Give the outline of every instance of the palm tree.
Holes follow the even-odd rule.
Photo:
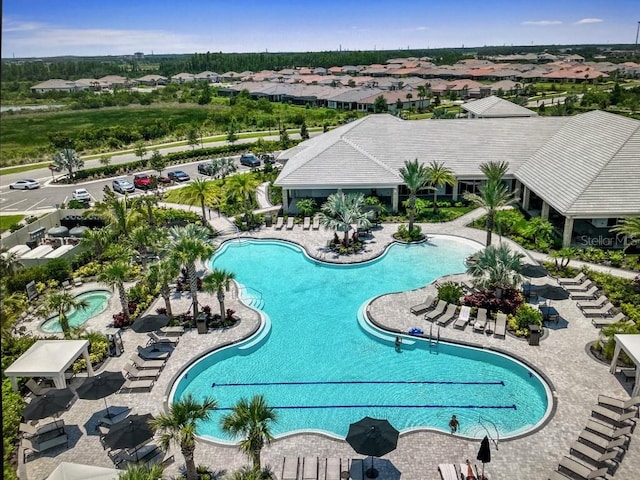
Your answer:
[[[203,290],[211,293],[216,292],[220,307],[221,322],[225,322],[225,314],[224,301],[225,297],[224,292],[229,290],[231,281],[235,279],[235,273],[220,269],[214,269],[213,272],[207,275],[203,279]]]
[[[136,465],[128,464],[126,470],[119,474],[119,480],[156,480],[162,478],[163,472],[164,470],[162,466],[157,464],[153,465]]]
[[[103,269],[98,276],[98,281],[107,285],[118,292],[125,324],[128,324],[130,318],[127,294],[124,285],[130,274],[130,267],[126,260],[117,260],[105,265]]]
[[[498,247],[489,244],[486,248],[476,253],[467,259],[467,273],[475,278],[474,284],[478,285],[482,288],[496,288],[515,287],[522,282],[521,267],[521,259],[525,257],[522,253],[512,252],[506,244],[501,243]]]
[[[0,308],[0,341],[5,342],[5,340],[11,339],[11,332],[17,319],[22,312],[26,311],[29,305],[27,297],[21,293],[16,293],[8,294],[4,282],[0,282],[0,298],[2,298],[2,308]]]
[[[70,148],[65,148],[55,153],[52,159],[53,163],[57,168],[59,170],[64,170],[68,171],[70,180],[74,180],[75,175],[74,172],[84,166],[84,161],[82,161],[75,150]]]
[[[22,265],[19,260],[20,258],[16,252],[11,252],[7,251],[4,247],[0,253],[0,277],[6,278],[16,272]]]
[[[490,245],[492,240],[492,233],[494,226],[495,214],[498,209],[512,204],[515,200],[513,194],[509,192],[507,186],[502,182],[502,178],[508,167],[508,162],[489,162],[480,164],[480,168],[487,178],[487,182],[479,187],[479,194],[465,192],[464,197],[478,207],[483,208],[487,211],[486,230],[487,228],[486,246]]]
[[[170,255],[178,265],[182,265],[186,268],[192,300],[193,316],[195,320],[198,313],[197,290],[197,273],[195,265],[196,261],[201,260],[207,260],[214,253],[214,247],[208,242],[208,232],[204,227],[200,227],[193,224],[190,224],[184,227],[172,227],[169,231],[169,249]]]
[[[632,245],[636,245],[640,244],[640,217],[626,217],[618,224],[611,229],[611,231],[617,233],[621,234],[626,235],[628,243],[626,244],[625,249]]]
[[[150,226],[155,227],[156,223],[153,208],[157,206],[158,202],[158,197],[155,195],[142,195],[135,198],[134,203],[134,208],[137,208],[140,212],[145,212]]]
[[[426,90],[426,86],[424,85],[420,85],[417,90],[417,94],[420,101],[420,109],[424,108],[423,102],[427,95]]]
[[[198,203],[201,207],[203,221],[206,225],[207,221],[205,206],[216,203],[221,194],[221,189],[214,181],[205,179],[200,177],[195,179],[186,186],[180,189],[178,196],[179,201],[192,205]]]
[[[438,191],[442,186],[447,185],[453,186],[456,182],[456,179],[452,170],[444,166],[444,162],[438,163],[437,161],[433,160],[427,169],[426,175],[428,183],[430,183],[433,187],[434,198],[433,201],[433,211],[436,215],[438,211],[437,198]]]
[[[83,310],[89,306],[87,299],[78,299],[65,290],[60,290],[49,294],[44,301],[44,310],[47,314],[56,313],[59,318],[59,322],[66,339],[70,338],[71,330],[68,321],[67,312],[73,308]]]
[[[239,444],[241,450],[251,458],[254,470],[261,471],[261,450],[265,444],[269,444],[273,438],[270,428],[270,424],[277,421],[277,414],[273,408],[269,407],[263,395],[256,395],[250,401],[245,398],[241,398],[231,411],[223,416],[221,420],[222,429],[234,437],[243,437]]]
[[[372,212],[365,212],[363,209],[365,205],[363,193],[354,193],[346,195],[342,192],[338,192],[329,196],[327,200],[322,206],[319,216],[320,222],[326,229],[331,229],[344,232],[343,241],[344,246],[348,246],[349,234],[352,224],[354,224],[359,228],[371,228],[371,223],[370,218]]]
[[[149,250],[158,245],[159,235],[157,230],[151,230],[150,226],[143,224],[134,228],[131,232],[128,239],[128,244],[138,253],[144,270],[146,271],[147,265],[147,257]]]
[[[212,412],[217,408],[217,403],[214,399],[209,397],[200,402],[194,399],[192,395],[187,395],[181,399],[171,404],[168,413],[161,413],[149,423],[155,431],[160,433],[159,443],[163,450],[168,450],[172,443],[178,444],[185,459],[187,480],[197,480],[198,476],[194,459],[196,426],[197,422],[205,422],[209,420]]]
[[[249,173],[245,173],[232,176],[227,182],[226,185],[229,197],[242,202],[245,218],[248,218],[251,196],[255,191],[259,184],[259,180]]]
[[[141,217],[139,211],[133,208],[133,202],[126,198],[119,199],[115,197],[104,202],[100,202],[95,208],[97,215],[107,222],[116,235],[121,235],[128,237],[131,230]]]
[[[104,228],[86,230],[83,235],[80,244],[93,252],[96,257],[100,257],[113,240],[113,231],[107,227],[103,227]]]
[[[405,161],[405,166],[400,168],[399,172],[409,192],[408,206],[409,220],[408,230],[413,232],[413,226],[415,215],[415,206],[417,194],[418,191],[424,188],[427,182],[427,168],[416,159],[413,161]]]
[[[179,272],[179,267],[171,257],[167,257],[159,262],[152,264],[147,272],[146,279],[147,283],[151,286],[155,286],[165,302],[165,305],[169,318],[173,317],[171,302],[171,290],[169,286],[175,279]]]

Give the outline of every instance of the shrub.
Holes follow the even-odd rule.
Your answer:
[[[477,308],[485,308],[491,312],[496,312],[500,311],[507,314],[514,314],[524,301],[520,292],[514,288],[502,288],[500,297],[496,297],[496,289],[489,289],[473,293],[464,297],[463,304]]]
[[[67,261],[63,259],[58,258],[50,261],[44,266],[46,278],[55,280],[59,282],[65,281],[70,278],[71,269]]]
[[[6,278],[6,286],[9,293],[20,292],[24,292],[27,284],[33,281],[40,281],[47,278],[44,267],[42,266],[38,266],[25,269],[19,270]]]
[[[396,233],[393,235],[396,239],[408,242],[416,241],[420,240],[424,238],[421,232],[421,227],[415,224],[413,230],[409,231],[407,226],[403,224],[400,224]]]
[[[517,310],[515,314],[509,317],[509,327],[513,329],[518,336],[529,336],[529,325],[536,325],[542,328],[542,315],[540,311],[525,303],[523,303]]]
[[[461,298],[463,294],[463,289],[461,285],[455,282],[450,281],[445,283],[444,283],[437,286],[438,294],[438,299],[445,301],[449,303],[459,304]]]
[[[21,394],[12,390],[11,381],[7,378],[2,379],[2,419],[3,441],[4,478],[9,480],[18,478],[12,465],[12,461],[19,434],[19,427],[22,413],[26,404]]]

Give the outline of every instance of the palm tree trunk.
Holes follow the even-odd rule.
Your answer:
[[[59,314],[59,322],[65,339],[69,339],[70,337],[70,328],[68,320],[64,312],[65,311],[60,311]]]
[[[167,314],[170,319],[173,318],[172,309],[170,299],[170,290],[169,288],[166,284],[161,287],[160,293],[165,303],[165,307],[167,311]]]
[[[155,227],[155,220],[154,218],[152,206],[149,204],[147,204],[147,213],[149,218],[149,222],[152,227]]]
[[[261,450],[259,449],[255,449],[252,453],[252,455],[253,467],[256,472],[260,472],[261,470]]]
[[[436,214],[438,213],[437,196],[437,190],[434,190],[434,201],[433,199],[434,206],[433,213]]]
[[[494,225],[494,212],[491,208],[491,210],[488,210],[487,216],[486,227],[487,230],[486,243],[487,246],[491,245],[492,239],[492,232]]]
[[[349,225],[346,225],[343,239],[343,243],[344,247],[346,247],[348,246],[349,236]]]
[[[222,289],[218,289],[217,296],[220,306],[221,323],[222,321],[223,323],[226,319],[226,313],[224,303],[224,297],[225,299],[224,293]]]
[[[203,198],[201,201],[202,216],[204,224],[208,223],[207,222],[205,207],[205,202]]]
[[[198,476],[194,459],[194,447],[182,447],[181,452],[185,458],[186,474],[187,480],[197,480]]]
[[[192,298],[193,318],[196,319],[198,314],[197,288],[197,276],[194,262],[187,265],[187,272],[189,280],[189,285]]]
[[[412,194],[409,199],[409,222],[408,229],[410,233],[413,229],[413,226],[415,214],[415,204],[416,198]]]
[[[123,311],[123,316],[126,323],[128,323],[130,319],[128,304],[128,300],[126,294],[126,292],[123,283],[118,283],[117,287],[119,293],[119,297]]]

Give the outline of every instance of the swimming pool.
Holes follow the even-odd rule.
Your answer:
[[[226,243],[215,255],[212,265],[233,271],[251,303],[260,305],[270,327],[246,342],[211,353],[187,368],[172,387],[171,400],[191,392],[197,399],[212,395],[220,405],[210,422],[198,425],[198,434],[222,442],[230,440],[219,428],[219,417],[242,397],[263,394],[279,414],[279,420],[273,427],[273,433],[279,436],[299,431],[318,431],[344,438],[350,424],[366,415],[387,419],[402,432],[420,427],[445,430],[453,413],[460,419],[460,434],[473,437],[484,437],[487,428],[498,431],[501,438],[521,433],[532,428],[543,419],[550,405],[548,388],[534,372],[511,358],[482,350],[440,343],[437,347],[407,337],[400,353],[394,350],[394,337],[360,325],[358,313],[369,299],[384,293],[409,290],[422,286],[443,275],[464,270],[463,260],[479,247],[475,244],[451,237],[436,237],[430,242],[417,245],[393,245],[379,259],[358,265],[334,265],[321,263],[309,258],[296,246],[282,242],[256,240]],[[426,328],[426,322],[416,316],[416,326]]]
[[[89,304],[86,309],[72,309],[67,312],[67,317],[70,327],[76,327],[82,325],[88,320],[103,312],[108,306],[112,293],[107,290],[92,290],[78,295],[74,298],[78,300],[86,300]],[[63,332],[57,315],[43,322],[40,328],[43,332],[50,333],[58,333]]]

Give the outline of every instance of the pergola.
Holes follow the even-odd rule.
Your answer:
[[[621,350],[625,352],[629,358],[633,361],[636,366],[635,371],[635,382],[631,396],[633,397],[640,394],[640,334],[615,334],[614,338],[616,345],[610,368],[611,373],[615,374],[616,370],[616,364]]]
[[[61,389],[66,388],[65,372],[81,354],[86,361],[88,376],[94,376],[88,350],[89,340],[39,340],[33,345],[11,365],[5,371],[5,375],[10,378],[13,389],[17,391],[17,377],[45,377],[52,378],[56,388]]]

